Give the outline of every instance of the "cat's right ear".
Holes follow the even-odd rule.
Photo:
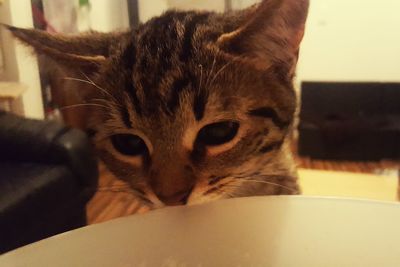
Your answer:
[[[97,71],[106,61],[109,56],[110,50],[110,46],[117,41],[118,37],[123,33],[102,33],[94,32],[77,35],[51,34],[44,31],[33,29],[27,29],[19,28],[7,25],[3,25],[20,41],[32,47],[37,54],[42,54],[50,58],[62,67],[73,70],[79,70],[88,74]]]
[[[257,66],[261,68],[267,68],[273,65],[277,66],[282,69],[289,77],[293,76],[294,67],[297,61],[300,44],[304,35],[306,19],[308,14],[309,0],[263,0],[259,4],[249,8],[244,13],[244,19],[241,19],[241,25],[235,31],[226,33],[220,36],[217,43],[220,49],[229,54],[240,56],[251,60]]]

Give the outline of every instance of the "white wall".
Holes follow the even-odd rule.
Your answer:
[[[301,56],[298,68],[298,80],[326,81],[388,81],[400,82],[400,22],[400,0],[311,0],[311,4],[306,34],[301,51]],[[145,22],[150,18],[160,14],[169,8],[192,9],[206,9],[224,11],[224,0],[139,0],[139,16],[141,21]],[[237,9],[246,7],[260,1],[258,0],[232,0],[233,7]],[[99,11],[95,17],[100,21],[118,21],[117,18],[103,19],[108,17]],[[97,0],[92,2],[97,4],[109,2],[115,2],[110,0]],[[102,11],[111,9],[106,5],[102,5],[108,7]]]
[[[25,116],[33,118],[43,118],[44,114],[42,100],[39,73],[36,59],[29,50],[11,37],[10,33],[3,28],[1,31],[1,41],[3,46],[4,56],[4,71],[1,76],[0,79],[10,81],[18,81],[27,85],[28,89],[24,94],[22,98],[22,108]],[[0,22],[13,25],[19,27],[23,27],[32,28],[33,26],[30,0],[4,0],[0,7]]]
[[[306,36],[302,45],[301,58],[298,68],[298,80],[324,81],[371,81],[400,82],[400,0],[311,0]],[[255,0],[233,0],[234,8],[242,8],[259,1]]]
[[[361,81],[400,81],[400,0],[313,0],[311,6],[307,32],[303,45],[298,75],[300,79],[305,80]]]
[[[158,15],[162,14],[163,12],[169,8],[168,1],[169,0],[138,0],[139,12],[139,18],[140,22],[145,22],[151,18]]]
[[[152,17],[157,16],[169,9],[190,10],[213,10],[219,12],[223,12],[225,8],[225,0],[138,0],[139,8],[139,17],[141,22],[145,22]]]
[[[115,30],[121,30],[129,28],[129,20],[127,4],[127,0],[90,0],[91,5],[90,16],[90,20],[91,28],[96,31],[107,32]],[[155,0],[147,0],[147,2],[152,2]]]
[[[223,12],[225,9],[225,1],[223,0],[168,0],[168,4],[169,8],[175,8],[183,10],[211,10],[219,12]]]
[[[233,9],[240,9],[245,8],[261,1],[262,0],[230,0],[232,1],[232,5]]]

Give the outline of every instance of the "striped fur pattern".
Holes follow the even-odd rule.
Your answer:
[[[154,208],[179,204],[195,204],[223,198],[263,195],[290,194],[299,194],[296,172],[289,146],[289,138],[292,128],[296,102],[292,81],[307,12],[308,2],[304,0],[265,0],[261,4],[242,11],[225,14],[198,12],[169,11],[133,30],[102,36],[93,33],[77,37],[51,36],[38,31],[9,28],[19,39],[33,46],[38,53],[45,54],[94,89],[86,100],[93,105],[90,114],[91,122],[88,126],[93,135],[93,140],[100,157],[117,177],[128,182],[134,191],[143,202]],[[223,121],[233,121],[241,125],[232,141],[216,146],[207,146],[198,142],[198,135],[203,127]],[[139,156],[127,156],[118,152],[112,144],[110,137],[117,134],[132,134],[142,138],[149,152]],[[184,200],[173,197],[184,195]]]

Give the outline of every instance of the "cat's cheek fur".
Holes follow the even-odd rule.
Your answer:
[[[159,199],[151,190],[148,190],[144,192],[146,192],[146,197],[151,201],[150,205],[148,202],[147,206],[151,209],[157,209],[165,207],[166,205],[162,202]]]
[[[223,194],[220,194],[220,191],[216,191],[215,193],[207,194],[206,193],[210,188],[207,180],[201,180],[203,181],[198,181],[189,198],[188,197],[187,205],[194,205],[201,204],[209,202],[226,198],[228,198],[228,196],[224,196]]]
[[[130,162],[124,161],[120,159],[108,150],[103,148],[98,148],[97,146],[96,151],[102,162],[104,162],[106,166],[112,174],[116,177],[133,185],[137,183],[142,183],[142,179],[143,173],[141,166],[136,166]]]

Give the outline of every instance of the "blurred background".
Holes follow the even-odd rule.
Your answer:
[[[304,193],[312,195],[338,195],[395,201],[397,196],[400,150],[400,62],[400,15],[400,0],[312,0],[304,41],[302,46],[296,81],[300,104],[298,126],[293,147],[300,170],[300,176]],[[122,29],[133,28],[170,8],[183,9],[211,10],[221,12],[244,8],[259,1],[253,0],[19,0],[0,0],[0,22],[22,27],[33,27],[51,32],[76,33],[91,30],[106,32]],[[72,101],[59,90],[60,82],[53,77],[51,70],[47,70],[40,58],[36,60],[29,52],[11,38],[9,33],[2,29],[0,38],[0,107],[30,118],[65,120],[70,125],[79,124],[76,114],[60,111],[60,107]],[[137,212],[141,208],[128,194],[111,192],[99,192],[88,206],[89,223],[99,222],[115,217]],[[101,166],[100,184],[104,187],[112,187],[120,184]]]

